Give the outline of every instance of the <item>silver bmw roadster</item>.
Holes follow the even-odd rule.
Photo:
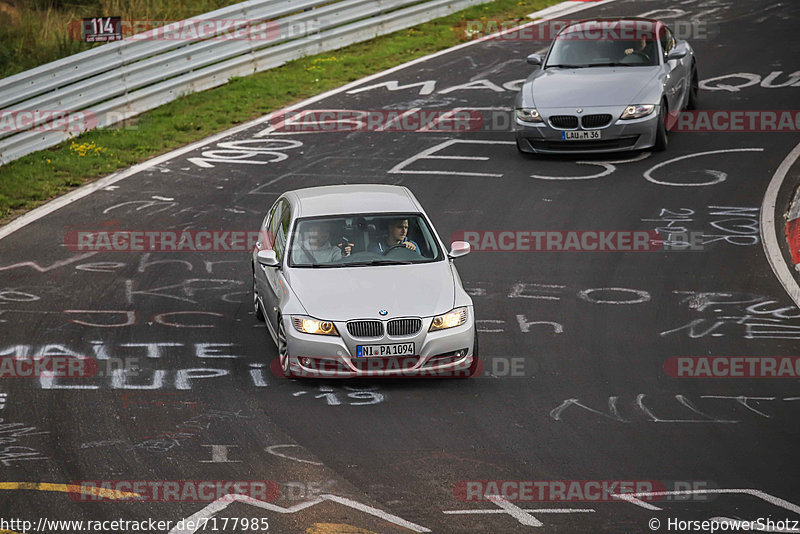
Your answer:
[[[698,97],[698,70],[693,50],[688,42],[676,39],[668,26],[656,20],[632,18],[628,19],[597,19],[578,22],[565,27],[557,34],[544,59],[538,53],[528,56],[527,63],[541,67],[530,75],[517,95],[515,107],[515,126],[517,147],[521,152],[538,153],[610,152],[645,149],[665,150],[668,143],[668,119],[684,109],[695,109]]]

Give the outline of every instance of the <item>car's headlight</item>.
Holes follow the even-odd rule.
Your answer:
[[[634,119],[643,117],[648,115],[652,113],[656,106],[654,105],[631,105],[626,107],[620,118],[624,120],[629,119]]]
[[[434,317],[430,327],[428,331],[436,331],[456,327],[464,324],[467,320],[467,316],[468,312],[466,307],[461,307],[452,310],[444,314],[440,315]]]
[[[516,117],[522,121],[535,123],[544,122],[537,110],[532,108],[517,108],[516,111]]]
[[[296,330],[302,333],[311,334],[335,336],[339,335],[335,325],[329,321],[322,321],[307,317],[293,317],[293,324]]]

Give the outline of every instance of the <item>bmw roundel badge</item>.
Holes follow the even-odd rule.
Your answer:
[[[388,311],[384,309],[380,309],[382,310],[379,310],[379,315],[384,316],[388,315]]]

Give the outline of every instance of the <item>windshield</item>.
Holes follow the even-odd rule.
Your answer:
[[[605,27],[594,25],[566,29],[556,37],[544,68],[558,67],[563,68],[584,68],[617,66],[621,67],[654,66],[658,65],[658,48],[655,37],[652,32],[639,30],[633,31],[625,27]]]
[[[441,250],[429,226],[420,214],[377,214],[373,215],[353,215],[317,218],[298,219],[292,233],[289,263],[292,267],[322,268],[409,264],[435,261],[442,258]]]

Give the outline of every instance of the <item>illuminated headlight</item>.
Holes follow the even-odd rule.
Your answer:
[[[311,334],[335,336],[339,335],[335,325],[329,321],[322,321],[306,317],[293,317],[293,324],[296,330],[302,333]]]
[[[465,306],[460,308],[456,308],[445,314],[439,315],[434,317],[430,327],[428,331],[436,331],[456,327],[464,324],[467,320],[467,309]]]
[[[629,119],[634,119],[643,117],[648,115],[652,113],[656,106],[654,105],[631,105],[626,107],[620,118],[624,120]]]
[[[540,115],[536,109],[530,108],[520,108],[516,110],[516,117],[520,120],[526,122],[538,123],[543,121]]]

